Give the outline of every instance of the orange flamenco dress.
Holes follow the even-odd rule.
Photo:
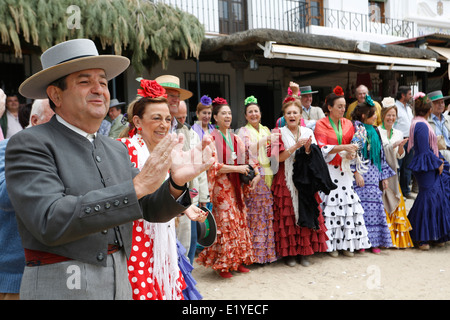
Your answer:
[[[217,240],[213,245],[201,251],[196,261],[201,265],[209,267],[219,272],[227,272],[240,270],[241,266],[253,264],[255,260],[252,245],[252,238],[247,221],[247,209],[245,205],[243,192],[239,181],[234,179],[239,179],[238,174],[223,173],[219,173],[220,169],[224,166],[223,162],[230,163],[230,150],[226,143],[222,143],[223,139],[216,130],[211,134],[216,142],[216,162],[208,171],[208,177],[209,189],[212,205],[212,213],[216,221],[217,227]],[[242,141],[236,135],[231,135],[234,146],[234,150],[238,150],[238,157],[244,154],[245,147]],[[231,160],[231,164],[238,163],[235,161]],[[219,162],[223,158],[228,160]]]

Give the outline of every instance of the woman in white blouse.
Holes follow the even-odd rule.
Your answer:
[[[405,202],[399,185],[398,174],[389,178],[389,187],[383,191],[383,200],[387,217],[388,224],[391,234],[393,245],[398,248],[404,248],[413,247],[412,241],[409,233],[411,226],[407,217]],[[403,138],[403,133],[393,127],[397,119],[397,109],[394,98],[387,97],[382,102],[383,107],[381,113],[382,125],[378,127],[381,136],[387,162],[394,171],[398,172],[398,163],[397,159],[402,159],[405,155],[404,146],[408,140]]]

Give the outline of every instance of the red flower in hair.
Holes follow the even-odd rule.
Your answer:
[[[296,101],[297,100],[293,97],[289,97],[291,96],[287,97],[286,97],[283,103],[284,104],[292,101]]]
[[[342,87],[338,86],[336,86],[333,91],[337,96],[344,96],[344,91],[343,91]]]
[[[212,101],[213,106],[214,105],[228,105],[228,104],[227,100],[223,98],[218,97],[216,98]]]
[[[166,90],[155,81],[154,80],[150,80],[142,79],[140,82],[141,87],[142,88],[137,90],[138,95],[142,97],[156,98],[161,97],[167,98]]]

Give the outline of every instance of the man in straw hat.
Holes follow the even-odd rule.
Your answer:
[[[199,165],[175,165],[171,157],[172,152],[178,156],[183,156],[182,152],[174,149],[183,142],[178,136],[169,134],[158,145],[141,171],[132,166],[126,147],[120,142],[96,133],[109,108],[110,100],[108,81],[123,72],[129,65],[129,59],[114,55],[99,55],[93,41],[85,39],[77,39],[64,42],[50,48],[41,55],[43,70],[33,75],[21,84],[19,91],[23,96],[34,99],[49,98],[56,114],[48,123],[22,131],[11,138],[6,149],[6,173],[7,189],[16,213],[27,265],[24,272],[20,294],[22,299],[132,299],[128,278],[126,261],[131,249],[132,221],[143,218],[152,222],[168,221],[186,209],[190,202],[185,184],[212,164],[209,142],[205,140],[202,150],[209,162],[203,162]],[[163,182],[169,169],[171,173],[168,181]]]
[[[179,110],[180,102],[189,99],[193,94],[189,91],[180,87],[180,80],[178,77],[171,75],[163,75],[156,78],[155,81],[159,84],[166,90],[168,98],[168,104],[170,113],[173,119],[172,128],[173,131],[183,129],[183,123],[179,123],[176,119],[176,116]]]
[[[444,114],[445,110],[445,100],[449,99],[450,96],[444,96],[441,90],[431,92],[427,94],[428,98],[432,101],[432,110],[428,122],[431,126],[438,137],[440,153],[443,155],[446,160],[450,162],[450,116]]]
[[[176,132],[184,136],[184,143],[183,150],[187,151],[193,147],[198,142],[198,135],[190,129],[187,124],[177,119],[182,107],[180,105],[185,104],[185,100],[190,99],[194,93],[180,87],[180,80],[177,76],[171,75],[161,75],[154,80],[163,87],[167,91],[169,111],[172,117],[172,123],[171,132]],[[196,238],[195,226],[197,225],[185,216],[181,216],[178,220],[177,233],[177,237],[186,250],[186,254],[192,253],[191,246],[195,247],[194,243],[192,239]],[[197,189],[201,194],[200,196],[203,198],[208,189],[207,182],[206,171],[188,183],[189,189]],[[198,204],[199,196],[197,196],[192,199],[194,204]],[[189,113],[187,109],[185,113]]]

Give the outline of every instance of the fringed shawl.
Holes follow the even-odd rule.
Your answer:
[[[410,134],[409,136],[410,138],[408,142],[408,153],[414,146],[414,135],[415,125],[419,122],[425,123],[427,125],[429,133],[428,142],[429,140],[430,147],[433,151],[434,154],[438,157],[439,157],[439,153],[437,141],[437,137],[434,131],[428,122],[424,117],[418,116],[412,119],[410,130]]]

